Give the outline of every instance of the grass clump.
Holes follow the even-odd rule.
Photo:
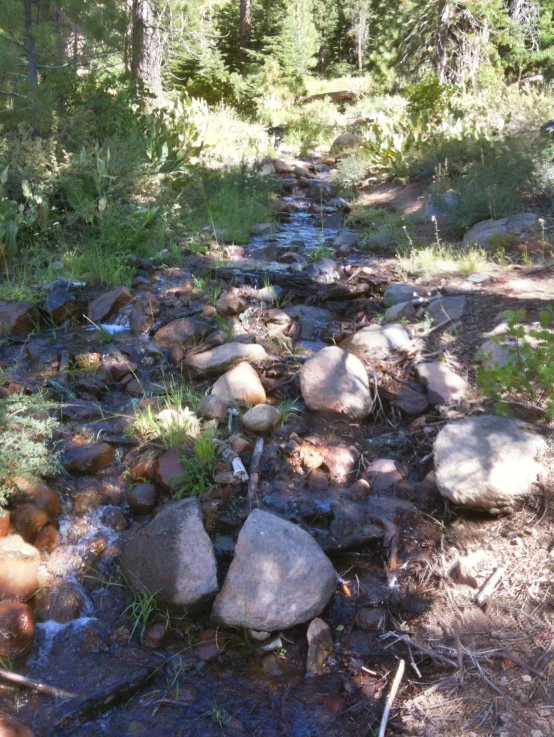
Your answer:
[[[448,273],[452,274],[459,273],[465,275],[489,271],[493,265],[485,251],[478,248],[458,248],[448,244],[437,243],[423,247],[408,246],[397,255],[401,266],[406,273],[411,274],[416,273],[427,277],[435,275]]]
[[[539,326],[529,329],[523,324],[526,314],[525,310],[514,311],[510,310],[504,312],[507,322],[507,332],[503,335],[494,337],[493,341],[507,350],[508,359],[503,367],[496,363],[494,367],[478,369],[477,380],[484,394],[497,400],[497,413],[504,415],[508,414],[509,403],[523,404],[538,410],[550,418],[554,418],[554,308],[549,304],[546,309],[539,312]]]
[[[192,496],[200,497],[206,492],[213,488],[215,468],[217,459],[217,452],[212,435],[208,432],[204,432],[195,439],[193,451],[184,455],[180,460],[183,467],[183,475],[181,485],[175,493],[175,499],[181,499],[185,493]]]
[[[5,505],[14,490],[10,480],[19,477],[32,481],[56,471],[56,456],[52,454],[48,444],[60,423],[51,415],[58,406],[55,402],[46,399],[43,393],[32,395],[12,395],[0,400],[0,484],[0,507]]]

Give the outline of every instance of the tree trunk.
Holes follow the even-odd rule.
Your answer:
[[[244,70],[245,58],[245,49],[249,46],[251,37],[252,17],[252,0],[240,0],[240,17],[239,40],[240,45],[239,58],[241,70]]]
[[[440,84],[446,83],[448,70],[448,55],[447,44],[450,16],[450,0],[440,0],[438,7],[438,18],[437,37],[436,50],[437,72]]]
[[[38,86],[38,73],[36,47],[35,43],[33,14],[32,13],[33,0],[23,0],[24,14],[24,24],[28,70],[28,81],[34,89]]]
[[[162,89],[161,70],[162,54],[159,33],[156,23],[156,17],[154,0],[132,0],[131,58],[130,70],[133,81],[140,80],[151,87],[156,93],[160,93]]]
[[[357,57],[357,62],[358,70],[361,74],[363,70],[363,55],[366,37],[367,27],[366,22],[365,11],[363,7],[360,6],[358,16],[358,26],[356,35]]]

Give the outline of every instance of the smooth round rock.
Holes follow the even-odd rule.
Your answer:
[[[265,404],[259,404],[247,411],[244,415],[242,419],[244,427],[248,430],[259,435],[264,435],[271,432],[281,420],[281,413],[279,409],[273,406]]]
[[[157,494],[154,485],[147,483],[142,483],[128,490],[126,494],[126,500],[132,512],[141,515],[146,515],[151,513],[155,507],[157,502]]]

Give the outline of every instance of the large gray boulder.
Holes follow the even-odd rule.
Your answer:
[[[397,323],[382,325],[371,325],[363,328],[344,339],[341,343],[341,348],[360,357],[374,358],[374,359],[387,357],[391,352],[406,346],[410,343],[410,336],[403,326]]]
[[[487,415],[482,415],[450,423],[443,428],[437,437],[434,447],[434,455],[437,485],[441,494],[459,506],[495,511],[511,507],[516,500],[530,493],[535,482],[543,470],[542,456],[547,451],[547,444],[541,436],[526,431],[522,423],[514,419]]]
[[[454,322],[462,318],[466,311],[467,301],[464,296],[453,296],[433,301],[429,306],[427,310],[427,315],[432,319],[434,326],[449,321]]]
[[[373,401],[369,391],[369,383],[366,369],[357,357],[340,348],[332,346],[323,349],[306,361],[300,372],[300,385],[303,398],[309,409],[313,410],[347,415],[355,419],[362,419],[371,413]]]
[[[255,508],[249,515],[240,533],[235,549],[235,556],[222,589],[215,601],[212,613],[213,620],[227,625],[268,632],[284,629],[306,622],[322,612],[335,590],[337,576],[331,563],[311,536],[299,527],[270,513]]]
[[[202,513],[197,499],[190,498],[166,505],[150,523],[136,532],[125,548],[121,557],[122,568],[132,585],[140,589],[146,589],[162,602],[181,607],[198,607],[212,599],[218,592],[216,560],[212,544],[204,528]]]
[[[465,235],[463,241],[465,245],[477,245],[485,249],[491,248],[493,240],[495,236],[521,236],[533,233],[538,228],[538,217],[533,213],[521,213],[512,216],[503,218],[496,220],[491,219],[477,223],[470,228]]]

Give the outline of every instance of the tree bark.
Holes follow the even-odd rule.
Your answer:
[[[244,70],[245,58],[245,49],[250,45],[252,22],[252,0],[240,0],[240,16],[239,39],[240,46],[239,55],[241,70]]]
[[[438,7],[438,16],[437,37],[436,50],[437,72],[440,84],[446,83],[448,70],[448,55],[447,44],[450,16],[450,0],[440,0]]]
[[[33,14],[32,13],[33,0],[23,0],[24,16],[25,45],[26,49],[28,69],[28,81],[34,89],[38,86],[38,73],[36,47],[35,43]]]
[[[161,70],[162,55],[161,46],[156,20],[155,4],[154,0],[132,0],[131,57],[130,69],[132,78],[135,82],[140,80],[152,88],[156,93],[160,93],[162,89]]]

